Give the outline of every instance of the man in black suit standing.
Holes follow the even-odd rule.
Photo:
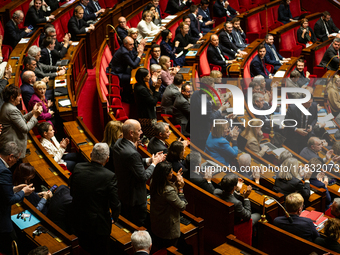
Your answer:
[[[219,34],[219,38],[220,44],[224,46],[225,48],[229,49],[232,53],[231,57],[234,59],[234,58],[238,57],[242,57],[242,56],[247,54],[247,53],[236,47],[235,43],[236,43],[235,39],[232,34],[233,28],[232,22],[228,21],[224,24],[224,30]]]
[[[340,38],[336,37],[337,38],[334,38],[333,42],[326,51],[320,63],[320,66],[327,68],[329,70],[335,71],[339,69],[339,56],[340,42]]]
[[[188,7],[192,4],[192,0],[169,0],[166,8],[165,12],[171,15],[173,15],[183,10],[185,6],[189,6]]]
[[[213,5],[213,9],[214,17],[221,17],[219,18],[226,17],[227,22],[228,21],[230,21],[239,14],[239,12],[232,8],[229,4],[228,0],[216,0],[215,4]]]
[[[166,154],[168,151],[168,147],[165,142],[169,137],[171,132],[170,131],[169,126],[167,123],[163,122],[158,122],[153,125],[154,133],[155,131],[155,136],[150,139],[147,149],[151,154],[156,154],[156,153],[161,151]]]
[[[183,135],[189,136],[190,134],[190,123],[189,125],[190,119],[190,102],[189,100],[191,96],[192,90],[191,86],[187,84],[183,84],[181,90],[181,94],[176,96],[175,100],[173,104],[173,117],[175,121],[175,123],[181,126],[181,131]]]
[[[39,23],[43,23],[51,21],[53,21],[55,17],[53,16],[55,15],[46,16],[45,18],[46,13],[41,9],[42,4],[42,0],[34,0],[34,5],[29,8],[27,12],[24,25],[27,26],[33,25],[33,28],[37,28],[37,24]]]
[[[105,9],[101,9],[98,11],[94,11],[93,7],[95,8],[94,4],[92,8],[89,5],[89,0],[81,0],[78,5],[82,7],[84,11],[84,15],[83,18],[86,22],[91,21],[95,21],[100,14],[105,12]]]
[[[227,48],[221,45],[219,45],[219,38],[216,34],[210,36],[210,43],[207,50],[208,62],[215,65],[221,66],[222,70],[222,73],[226,73],[226,66],[230,64],[234,61],[228,60],[224,57],[227,56],[231,59],[233,59],[234,52],[233,52]]]
[[[117,222],[120,211],[120,203],[117,192],[117,180],[115,174],[103,166],[109,161],[109,146],[105,143],[97,143],[93,148],[91,155],[91,162],[85,162],[77,164],[70,179],[70,192],[72,197],[73,221],[74,228],[79,239],[79,243],[85,250],[91,254],[109,254],[109,245],[112,223]]]
[[[165,160],[165,156],[163,152],[159,152],[150,158],[143,159],[141,155],[138,153],[137,148],[138,141],[142,133],[140,122],[130,119],[125,121],[122,129],[123,133],[123,137],[116,142],[113,148],[113,154],[115,171],[117,176],[118,184],[118,192],[119,198],[122,204],[122,210],[121,215],[125,217],[138,226],[145,226],[147,214],[147,204],[146,206],[147,199],[146,182],[151,176],[157,164]],[[148,165],[147,169],[144,168]]]
[[[145,230],[138,230],[140,231],[135,231],[131,236],[131,241],[133,248],[135,252],[134,255],[146,255],[150,254],[152,245],[152,242],[150,234]]]
[[[163,94],[161,104],[161,109],[162,113],[167,114],[172,114],[173,112],[173,106],[175,99],[179,94],[180,96],[180,90],[183,83],[184,78],[182,74],[178,73],[177,73],[174,78],[173,84],[171,84],[168,86],[166,88]]]
[[[83,7],[79,6],[76,6],[74,10],[74,14],[71,18],[68,23],[68,30],[71,35],[71,40],[74,41],[79,41],[79,38],[76,36],[79,34],[84,34],[91,31],[95,29],[95,27],[93,24],[89,24],[85,21],[83,19],[84,11]]]
[[[22,38],[29,36],[27,35],[32,31],[28,28],[23,29],[25,30],[19,30],[18,25],[23,22],[24,17],[24,13],[20,10],[18,10],[13,13],[12,18],[12,19],[7,22],[4,28],[4,39],[3,44],[5,45],[9,45],[14,49],[15,47],[21,39]]]
[[[314,32],[317,38],[321,40],[321,41],[325,41],[330,37],[332,33],[340,33],[340,32],[339,28],[337,28],[332,19],[329,12],[328,11],[324,11],[322,14],[321,18],[316,22],[314,28]]]
[[[196,38],[200,39],[204,36],[203,35],[201,27],[201,23],[200,20],[202,20],[202,16],[198,15],[198,8],[196,5],[192,5],[191,7],[190,5],[190,14],[188,15],[190,19],[190,24],[191,36]]]

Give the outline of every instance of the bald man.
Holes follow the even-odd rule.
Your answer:
[[[147,208],[146,204],[147,200],[146,182],[151,176],[157,164],[165,160],[165,156],[163,152],[159,152],[150,158],[143,159],[137,150],[137,144],[139,139],[142,134],[141,125],[137,120],[131,119],[125,121],[122,129],[123,133],[123,137],[116,142],[113,148],[113,156],[115,171],[118,182],[118,195],[122,205],[120,214],[139,226],[145,226],[145,222],[147,214]],[[148,166],[147,170],[144,166]]]
[[[129,27],[127,25],[126,18],[122,16],[119,18],[118,19],[118,25],[116,29],[117,34],[119,38],[117,38],[120,45],[124,44],[123,43],[123,41],[128,35],[128,31]]]

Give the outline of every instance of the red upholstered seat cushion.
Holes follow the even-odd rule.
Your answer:
[[[214,17],[212,18],[216,21],[215,22],[214,26],[218,26],[218,25],[223,23],[226,22],[226,17]]]
[[[245,6],[243,6],[241,7],[239,3],[239,0],[230,0],[228,1],[230,5],[230,6],[240,13],[242,13],[246,11],[247,9],[246,10]]]
[[[248,89],[249,85],[249,84],[251,81],[250,66],[251,62],[257,54],[257,50],[252,56],[250,56],[244,67],[244,72],[243,77],[245,78],[244,81],[244,85],[243,90],[246,91]]]
[[[249,245],[252,245],[252,219],[249,220],[240,224],[234,225],[234,234],[239,240],[244,242]]]
[[[161,12],[163,16],[162,18],[164,18],[170,14],[165,13],[166,8],[167,6],[168,0],[161,0],[163,1],[159,1],[159,5],[161,10]]]
[[[259,5],[255,3],[254,4],[252,0],[239,0],[239,2],[240,6],[244,7],[248,10],[249,10],[258,6]]]
[[[264,28],[261,24],[259,13],[257,13],[255,14],[250,16],[247,20],[248,27],[247,38],[248,38],[250,43],[256,39],[261,38],[262,38],[265,36],[266,32]]]
[[[65,34],[65,32],[60,20],[58,19],[54,21],[53,24],[56,30],[57,39],[58,41],[62,41]]]
[[[289,57],[297,57],[301,55],[302,49],[303,47],[299,44],[297,43],[296,38],[295,30],[293,29],[291,29],[285,33],[284,32],[281,36],[280,50],[280,54],[284,57],[288,58]]]
[[[200,56],[200,63],[199,65],[200,77],[207,76],[211,75],[210,74],[210,68],[209,63],[207,57],[207,47],[206,47]]]
[[[139,13],[133,17],[129,20],[130,24],[130,27],[135,27],[136,29],[138,24],[141,20],[141,13],[143,12],[141,12]]]

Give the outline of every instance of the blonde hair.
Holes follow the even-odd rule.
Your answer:
[[[219,78],[219,76],[222,77],[222,72],[221,72],[217,70],[212,70],[210,73],[210,77],[215,78]]]
[[[218,120],[217,120],[214,125],[211,130],[212,137],[213,136],[217,138],[224,136],[224,131],[227,126],[229,129],[229,123],[227,122],[228,123],[224,123],[222,124],[218,123]]]
[[[170,57],[166,56],[161,56],[159,61],[159,65],[161,66],[164,71],[168,71],[168,70],[165,65],[165,62],[166,64],[169,60],[170,62]]]
[[[142,14],[142,18],[144,21],[146,17],[149,13],[151,15],[151,19],[153,17],[153,13],[151,11],[147,10],[148,11],[144,11],[144,13]]]
[[[42,87],[45,87],[46,89],[46,83],[42,81],[36,81],[33,85],[34,90],[36,91]]]
[[[301,177],[299,173],[299,163],[297,159],[292,157],[290,158],[288,158],[282,163],[280,171],[277,176],[281,179],[287,180],[291,180],[294,177],[300,179],[301,179]]]
[[[303,206],[304,200],[301,194],[297,193],[292,193],[288,195],[285,200],[285,204],[286,210],[290,213],[296,212]]]
[[[333,79],[329,81],[329,82],[327,86],[327,93],[328,91],[328,90],[332,88],[336,90],[337,92],[338,90],[338,86],[336,85],[336,81],[339,80],[340,80],[340,76],[338,75],[334,75]]]
[[[119,121],[112,121],[108,122],[105,128],[104,133],[103,143],[107,143],[109,147],[110,147],[115,144],[119,137],[122,133],[122,129],[123,123]],[[120,135],[119,133],[120,131]]]
[[[260,138],[257,131],[256,133],[256,127],[251,127],[248,123],[248,125],[245,130],[241,133],[241,136],[248,140],[252,139],[250,138],[255,138],[256,140],[260,142],[259,139],[261,139],[261,136]],[[251,125],[254,126],[259,126],[263,124],[263,121],[259,119],[255,118],[251,120]]]

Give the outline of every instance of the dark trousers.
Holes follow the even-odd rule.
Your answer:
[[[80,233],[77,233],[79,240],[79,245],[86,251],[92,255],[108,255],[109,253],[109,246],[110,236],[108,235],[99,235],[88,233],[82,232],[78,232]]]
[[[83,161],[81,155],[77,153],[66,153],[68,154],[64,154],[62,158],[67,164],[67,169],[71,172],[73,172],[74,168],[76,164]]]
[[[182,233],[181,236],[179,238],[171,239],[165,239],[158,237],[155,235],[152,236],[153,243],[154,243],[157,248],[158,249],[167,248],[171,246],[178,248],[178,251],[182,253],[183,254],[189,255],[193,255],[193,248],[191,245],[187,244],[183,235]]]
[[[7,255],[11,255],[12,253],[11,244],[13,240],[17,242],[17,237],[15,231],[13,230],[12,232],[8,233],[0,233],[0,253],[6,254]]]
[[[146,226],[147,224],[147,208],[146,203],[144,204],[132,206],[127,205],[122,203],[121,208],[121,215],[129,220],[138,226]]]

